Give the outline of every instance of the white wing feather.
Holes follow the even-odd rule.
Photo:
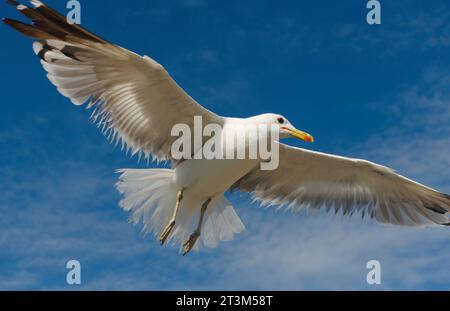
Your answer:
[[[171,158],[170,149],[173,142],[177,137],[171,137],[172,126],[181,123],[193,127],[194,116],[202,116],[204,123],[213,123],[222,124],[222,118],[201,106],[180,88],[161,65],[147,56],[142,57],[130,51],[110,43],[79,26],[68,24],[65,17],[38,1],[33,1],[34,9],[21,5],[13,0],[8,1],[34,22],[30,25],[6,18],[5,23],[28,36],[38,39],[33,45],[34,52],[38,55],[50,81],[55,85],[61,94],[69,98],[76,105],[87,104],[87,108],[94,108],[92,118],[112,140],[121,141],[133,154],[141,152],[147,156],[151,155],[158,160],[167,160]]]
[[[271,171],[254,170],[237,182],[233,187],[252,193],[253,197],[264,205],[282,205],[297,211],[306,208],[318,209],[323,207],[328,211],[333,209],[336,213],[340,211],[344,214],[352,214],[357,211],[361,211],[363,216],[367,214],[381,222],[402,225],[449,224],[450,196],[439,192],[397,174],[391,169],[368,161],[335,156],[280,144],[280,163],[278,169]]]

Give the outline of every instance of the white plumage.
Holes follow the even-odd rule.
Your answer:
[[[283,138],[289,135],[312,141],[312,137],[297,130],[282,116],[269,114],[243,119],[221,117],[201,106],[180,88],[161,65],[147,56],[142,57],[105,40],[77,25],[69,25],[63,16],[36,0],[31,1],[34,7],[30,8],[11,0],[7,0],[34,23],[30,25],[4,18],[5,23],[22,33],[35,39],[33,50],[40,58],[48,78],[60,92],[78,106],[85,104],[93,110],[92,119],[112,141],[119,142],[133,153],[160,160],[172,160],[173,169],[120,170],[121,175],[117,187],[123,196],[120,207],[132,213],[131,219],[136,223],[142,221],[146,231],[153,231],[163,244],[169,240],[182,244],[184,254],[203,243],[207,247],[216,247],[219,241],[230,240],[245,228],[223,193],[230,189],[250,192],[255,199],[266,205],[286,206],[294,211],[323,208],[350,215],[358,211],[381,222],[402,225],[449,225],[450,197],[399,175],[389,168],[363,160],[334,156],[279,144],[280,163],[276,170],[262,171],[259,165],[262,159],[244,160],[175,160],[171,154],[171,147],[176,138],[171,135],[172,126],[181,123],[193,128],[194,116],[201,116],[204,124],[214,123],[226,128],[230,123],[275,125],[280,127]]]

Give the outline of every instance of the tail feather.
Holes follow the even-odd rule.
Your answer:
[[[121,174],[116,187],[123,197],[119,204],[124,211],[132,212],[130,220],[136,224],[143,221],[143,232],[152,232],[157,238],[170,220],[174,210],[179,189],[173,180],[174,171],[169,169],[124,169],[117,172]],[[242,232],[245,228],[230,202],[222,195],[213,199],[210,203],[205,215],[201,236],[193,250],[198,250],[202,244],[207,247],[213,248],[217,246],[219,242],[232,240],[235,234]],[[180,251],[183,243],[194,230],[199,218],[201,202],[196,202],[193,198],[185,197],[182,201],[177,215],[175,227],[168,241],[174,244],[180,244]]]

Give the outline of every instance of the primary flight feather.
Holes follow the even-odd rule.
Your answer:
[[[221,117],[200,105],[179,86],[159,63],[146,56],[141,56],[109,42],[77,25],[68,23],[65,17],[37,0],[31,0],[32,8],[11,0],[6,1],[33,22],[29,24],[6,18],[3,23],[36,40],[32,48],[40,59],[49,79],[63,96],[67,96],[76,106],[85,105],[93,110],[92,117],[111,141],[119,143],[133,154],[171,161],[173,169],[122,169],[117,188],[123,196],[120,206],[131,213],[133,222],[143,222],[145,231],[153,231],[163,245],[168,242],[180,243],[184,255],[201,244],[214,248],[219,241],[230,240],[244,229],[244,225],[224,195],[230,188],[248,192],[264,205],[286,206],[294,211],[323,208],[350,215],[357,211],[381,222],[402,225],[449,225],[450,196],[427,187],[397,174],[389,168],[363,160],[340,157],[279,144],[279,166],[273,170],[260,169],[261,158],[239,160],[174,158],[171,149],[176,139],[171,132],[174,125],[183,124],[194,131],[194,116],[201,117],[204,124],[215,124],[229,129],[232,124],[277,126],[282,138],[291,136],[313,142],[312,136],[296,129],[282,115],[266,114],[245,119]]]

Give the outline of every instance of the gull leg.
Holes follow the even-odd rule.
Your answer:
[[[177,213],[179,208],[180,203],[183,198],[184,189],[181,189],[177,194],[177,199],[174,211],[172,216],[169,222],[165,228],[164,229],[159,238],[161,245],[164,245],[166,241],[173,229],[175,225]]]
[[[195,230],[184,243],[183,246],[183,256],[190,252],[194,246],[197,240],[201,233],[201,229],[204,217],[204,215],[210,202],[211,202],[211,198],[210,198],[204,202],[201,209],[201,212],[198,224]]]

